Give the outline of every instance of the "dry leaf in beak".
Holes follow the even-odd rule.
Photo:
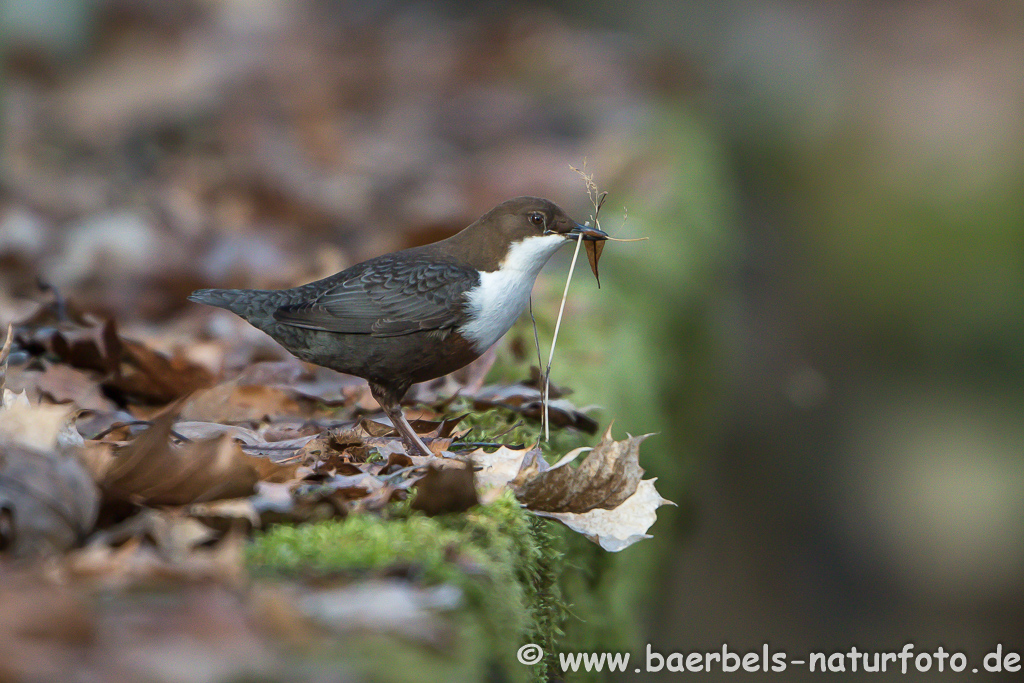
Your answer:
[[[586,240],[584,244],[589,262],[599,288],[600,288],[600,282],[598,270],[598,263],[605,244],[604,240],[596,241]]]

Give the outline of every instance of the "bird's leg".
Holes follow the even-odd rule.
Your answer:
[[[399,391],[390,390],[370,381],[371,394],[377,401],[405,442],[410,455],[430,456],[434,455],[415,432],[403,414],[399,403],[408,387],[403,388]]]
[[[410,424],[405,417],[399,405],[392,406],[381,406],[410,449],[410,454],[425,456],[434,455],[415,432]]]

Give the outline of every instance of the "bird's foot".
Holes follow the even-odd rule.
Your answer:
[[[409,426],[409,430],[407,434],[403,430],[399,429],[402,434],[403,440],[407,447],[407,455],[430,456],[435,455]]]

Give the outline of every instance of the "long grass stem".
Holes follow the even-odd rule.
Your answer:
[[[577,238],[573,257],[568,274],[553,334],[549,357],[544,376],[543,407],[542,420],[544,424],[545,441],[550,441],[549,404],[550,382],[550,374],[555,348],[569,288],[583,239],[582,235]]]

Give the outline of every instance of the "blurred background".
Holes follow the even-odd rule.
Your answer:
[[[601,222],[614,236],[650,236],[650,242],[608,245],[602,261],[602,290],[578,273],[553,378],[577,389],[577,404],[600,403],[619,431],[661,433],[644,446],[645,466],[680,509],[654,526],[655,540],[622,554],[623,611],[638,619],[633,646],[649,642],[660,652],[729,649],[787,652],[869,650],[963,651],[974,666],[996,646],[1024,653],[1024,3],[1017,0],[902,2],[869,1],[433,3],[254,0],[8,0],[2,7],[4,77],[0,87],[0,324],[22,317],[39,297],[39,280],[87,309],[114,315],[127,331],[172,348],[202,325],[183,297],[200,286],[289,287],[375,255],[452,234],[498,202],[521,193],[548,196],[582,220],[591,211],[581,180],[567,167],[583,165],[610,194]],[[554,317],[568,255],[562,254],[536,292],[542,318]]]

